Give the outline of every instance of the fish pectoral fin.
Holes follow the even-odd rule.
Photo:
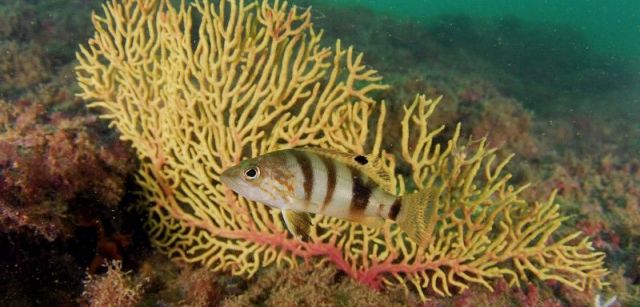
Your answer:
[[[282,213],[286,225],[289,230],[292,234],[300,239],[307,241],[309,240],[309,233],[311,225],[310,217],[308,213],[284,209],[283,208]]]

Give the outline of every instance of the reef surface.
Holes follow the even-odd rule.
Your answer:
[[[62,306],[114,304],[125,306],[143,305],[242,306],[263,303],[269,306],[291,306],[321,302],[325,306],[364,305],[371,306],[418,305],[418,298],[395,291],[379,293],[351,281],[333,268],[315,271],[305,266],[288,272],[270,268],[248,281],[180,263],[173,263],[152,251],[142,226],[145,217],[134,208],[138,205],[133,175],[138,164],[130,148],[75,95],[78,91],[72,71],[76,46],[91,36],[90,11],[100,8],[83,0],[66,1],[0,2],[0,205],[0,251],[0,279],[0,304],[16,306],[51,304]],[[389,102],[388,122],[400,122],[399,106],[417,93],[444,97],[434,116],[435,124],[463,122],[463,135],[487,136],[490,145],[499,147],[503,153],[517,153],[509,167],[515,183],[533,182],[525,197],[539,200],[556,188],[562,212],[571,216],[562,231],[568,233],[579,229],[592,238],[596,248],[607,252],[608,286],[600,296],[617,298],[614,304],[629,306],[640,304],[640,173],[640,122],[640,111],[636,63],[595,53],[578,30],[530,23],[515,19],[495,21],[468,16],[443,16],[429,23],[380,15],[361,7],[337,7],[314,3],[314,26],[325,29],[325,41],[339,39],[365,53],[365,63],[379,70],[391,88],[375,97]],[[498,306],[584,306],[592,304],[597,292],[581,293],[554,283],[531,282],[521,289],[512,289],[498,282],[493,293],[477,287],[451,298],[434,298],[428,306],[472,306],[492,304]],[[389,141],[382,145],[392,151],[395,145]]]

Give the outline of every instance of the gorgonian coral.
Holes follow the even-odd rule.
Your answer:
[[[427,294],[450,295],[475,283],[492,289],[490,281],[504,277],[512,286],[532,276],[545,280],[556,280],[578,289],[601,286],[604,254],[592,251],[591,244],[577,233],[555,239],[552,235],[564,221],[552,199],[530,205],[517,196],[524,188],[514,188],[507,183],[511,175],[501,173],[507,161],[497,161],[494,150],[487,148],[484,140],[465,142],[459,140],[459,126],[451,139],[442,146],[435,140],[444,128],[431,129],[428,121],[438,102],[419,96],[406,108],[401,124],[385,123],[386,104],[373,102],[371,92],[385,88],[376,72],[364,66],[362,56],[336,42],[334,49],[320,46],[321,33],[312,29],[311,12],[288,7],[286,3],[222,1],[215,5],[205,0],[175,7],[163,0],[125,0],[106,3],[104,16],[93,15],[96,34],[78,54],[77,73],[83,99],[89,100],[135,149],[141,162],[137,177],[149,207],[148,230],[157,248],[171,257],[206,265],[214,269],[248,277],[267,265],[296,266],[299,260],[320,259],[319,265],[329,261],[355,279],[374,287],[396,284],[415,289],[423,300]],[[380,231],[334,218],[315,216],[309,241],[296,240],[285,230],[278,211],[237,197],[218,180],[221,171],[245,158],[293,146],[317,146],[379,156],[398,193],[404,193],[407,182],[419,189],[431,189],[432,200],[439,210],[436,232],[423,242],[412,242],[390,221]],[[395,173],[396,157],[380,148],[385,129],[401,129],[397,153],[412,171],[409,179]]]

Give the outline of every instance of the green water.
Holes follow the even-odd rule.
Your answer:
[[[418,0],[408,1],[380,0],[329,0],[325,2],[337,5],[357,5],[367,7],[375,11],[399,17],[414,18],[429,20],[443,14],[461,14],[495,19],[511,16],[533,23],[546,23],[567,25],[576,28],[583,32],[596,50],[613,55],[636,58],[640,58],[640,1],[627,0],[615,1],[597,0],[575,1],[519,1],[501,0],[483,1],[471,0],[449,1]]]

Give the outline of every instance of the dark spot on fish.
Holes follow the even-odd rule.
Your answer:
[[[354,168],[350,168],[353,178],[352,195],[352,199],[350,209],[350,213],[358,215],[364,212],[369,202],[369,198],[371,197],[371,187],[366,184],[362,179],[362,175],[359,171]]]
[[[361,165],[365,165],[368,163],[368,159],[365,156],[359,155],[355,157],[354,160]]]
[[[401,208],[401,198],[396,198],[389,211],[388,217],[392,220],[396,220]]]
[[[305,152],[293,150],[292,153],[300,167],[303,175],[303,184],[305,196],[305,200],[308,201],[311,199],[313,187],[313,171],[311,162],[309,158]]]
[[[323,156],[320,157],[326,169],[327,175],[327,189],[325,197],[323,203],[321,211],[323,211],[327,205],[331,202],[335,190],[337,178],[336,167],[333,160]]]

